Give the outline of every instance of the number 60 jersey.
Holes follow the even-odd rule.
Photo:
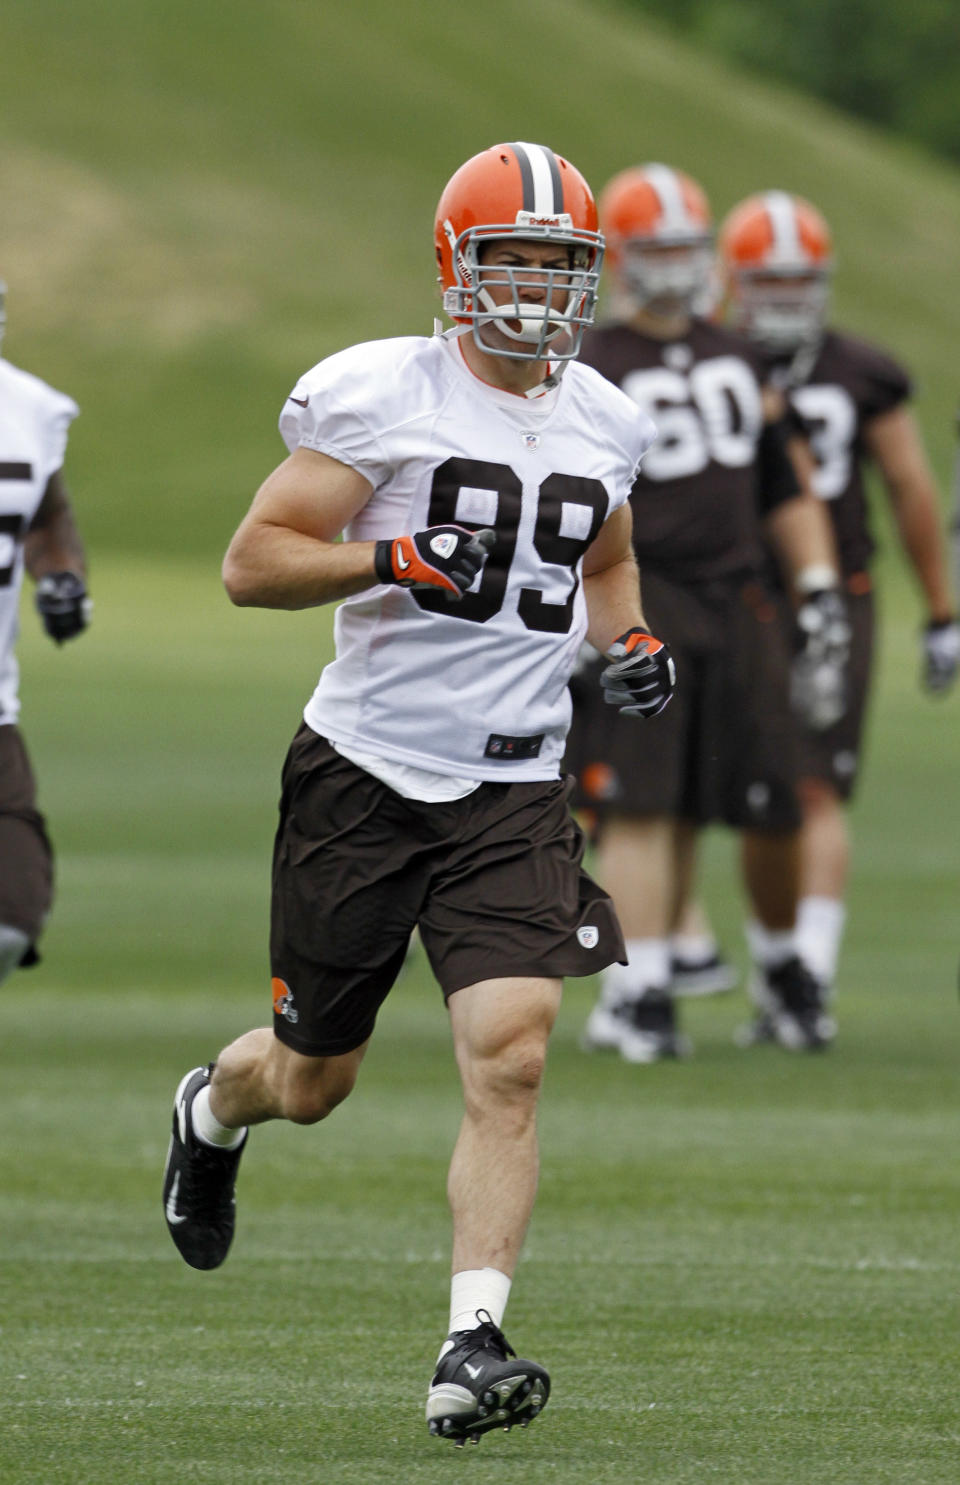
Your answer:
[[[763,567],[762,492],[758,488],[757,448],[763,424],[762,365],[757,349],[741,335],[696,317],[676,340],[660,340],[617,322],[586,332],[581,357],[629,395],[655,422],[658,436],[633,493],[634,544],[642,572],[648,566],[681,585],[735,581]]]
[[[627,501],[641,457],[655,436],[652,424],[625,395],[589,368],[571,362],[558,386],[532,399],[500,391],[477,379],[465,364],[457,338],[396,338],[352,347],[320,363],[297,382],[280,418],[286,447],[317,450],[360,472],[373,486],[370,499],[344,532],[345,540],[382,540],[443,523],[496,530],[496,541],[470,591],[457,603],[438,592],[377,585],[340,603],[335,620],[336,659],[325,669],[304,714],[308,725],[331,741],[430,771],[481,780],[541,780],[557,777],[571,713],[567,682],[588,624],[581,580],[582,557],[609,515]]]

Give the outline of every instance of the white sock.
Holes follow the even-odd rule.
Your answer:
[[[841,900],[829,897],[811,895],[801,899],[798,909],[797,938],[799,951],[804,961],[822,984],[830,987],[835,979],[847,910]]]
[[[210,1089],[208,1084],[196,1095],[191,1108],[191,1121],[194,1133],[203,1142],[214,1147],[224,1149],[234,1149],[239,1145],[246,1132],[246,1127],[236,1128],[229,1128],[221,1124],[212,1113],[210,1106]]]
[[[762,968],[771,968],[784,962],[798,952],[796,929],[782,930],[770,930],[756,920],[749,920],[745,926],[746,937],[751,955],[755,963]]]
[[[602,1001],[608,1007],[626,1001],[638,1000],[645,990],[653,988],[664,989],[669,985],[671,977],[670,964],[670,947],[668,939],[626,939],[628,962],[626,966],[615,964],[604,970],[602,978]]]
[[[30,938],[25,932],[9,925],[0,923],[0,983],[19,965],[30,944]]]
[[[674,934],[670,940],[670,949],[673,956],[682,960],[697,963],[708,961],[718,954],[718,942],[712,934],[703,933],[699,934]]]
[[[475,1329],[482,1323],[477,1316],[478,1311],[486,1313],[497,1327],[501,1325],[511,1286],[511,1278],[490,1266],[481,1269],[460,1271],[451,1276],[449,1332]],[[453,1347],[448,1337],[441,1348],[438,1361]]]

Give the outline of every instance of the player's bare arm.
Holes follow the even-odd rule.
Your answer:
[[[803,578],[812,571],[819,573],[822,579],[815,585],[820,587],[835,586],[839,580],[839,566],[832,524],[823,502],[808,489],[775,507],[766,519],[766,532],[773,545],[792,591],[798,596],[811,587]]]
[[[223,581],[234,604],[294,610],[337,601],[377,584],[394,584],[408,588],[439,588],[452,601],[459,601],[472,583],[494,541],[495,533],[487,528],[476,532],[454,525],[437,526],[376,541],[340,542],[336,539],[369,498],[373,487],[352,468],[320,453],[300,447],[265,481],[230,545],[223,564]]]
[[[937,488],[914,417],[906,407],[899,406],[871,420],[864,431],[866,447],[881,474],[891,502],[901,540],[924,594],[932,623],[945,623],[953,617],[954,611],[947,573]]]
[[[35,604],[46,632],[58,645],[79,635],[89,626],[92,606],[86,587],[86,568],[84,550],[61,472],[57,470],[48,481],[42,498],[27,533],[24,545],[25,567],[36,582]]]
[[[295,450],[263,483],[228,548],[222,568],[223,582],[232,601],[238,605],[294,610],[337,601],[378,582],[374,565],[375,541],[338,543],[339,534],[366,503],[372,492],[370,483],[356,471],[326,455],[302,447]]]
[[[583,588],[588,610],[588,641],[603,654],[618,636],[632,627],[647,628],[641,603],[639,574],[631,539],[632,515],[630,504],[624,504],[607,518],[594,541],[585,553],[583,563]]]
[[[52,573],[68,571],[84,577],[86,569],[84,549],[61,471],[57,471],[50,477],[43,496],[26,536],[24,546],[24,558],[27,571],[36,581]]]
[[[613,662],[600,676],[605,700],[630,717],[655,717],[669,703],[676,681],[674,664],[667,646],[649,632],[640,601],[639,575],[632,544],[632,511],[627,503],[609,517],[584,557],[584,589],[588,610],[588,640]]]

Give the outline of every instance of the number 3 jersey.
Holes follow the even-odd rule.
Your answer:
[[[326,359],[299,380],[281,414],[280,428],[287,447],[317,450],[358,471],[372,485],[371,497],[343,533],[347,541],[387,539],[443,523],[494,529],[497,538],[475,583],[458,603],[439,592],[378,585],[339,603],[335,619],[336,658],[325,669],[304,713],[307,724],[333,742],[402,764],[477,780],[543,780],[557,776],[571,713],[567,682],[588,624],[581,578],[582,557],[609,515],[626,502],[641,458],[655,432],[633,403],[594,371],[571,362],[558,386],[531,400],[500,391],[477,379],[465,364],[457,337],[401,338],[358,345]]]
[[[69,425],[78,412],[77,404],[35,377],[0,358],[0,724],[14,723],[19,715],[18,670],[14,647],[18,631],[18,608],[24,568],[23,543],[27,531],[36,514],[50,477],[62,467]]]
[[[852,335],[827,330],[811,365],[799,384],[792,380],[794,368],[790,363],[772,362],[769,376],[774,385],[782,384],[807,436],[815,462],[814,490],[827,504],[833,523],[842,569],[847,576],[867,568],[874,549],[864,478],[864,465],[869,457],[863,434],[871,421],[905,403],[912,395],[911,379],[902,366],[880,349]]]
[[[683,336],[663,342],[620,323],[610,323],[586,333],[581,357],[629,395],[657,426],[657,440],[645,461],[631,498],[634,520],[634,544],[642,574],[647,566],[680,584],[731,581],[761,569],[763,562],[761,531],[762,504],[757,475],[757,448],[763,424],[760,358],[750,343],[734,332],[696,318]]]

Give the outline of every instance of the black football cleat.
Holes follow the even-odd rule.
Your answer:
[[[585,1050],[616,1049],[627,1063],[647,1064],[669,1058],[679,1058],[689,1055],[691,1048],[689,1040],[679,1032],[674,997],[667,989],[651,988],[633,1000],[624,1000],[613,1006],[606,1006],[601,999],[593,1008],[581,1039],[581,1047]]]
[[[751,981],[750,992],[758,1011],[751,1039],[741,1038],[741,1045],[753,1045],[763,1041],[773,1041],[789,1051],[820,1051],[828,1047],[836,1034],[836,1023],[826,1009],[824,992],[819,982],[796,954],[774,968],[758,969]]]
[[[475,1329],[451,1333],[452,1348],[440,1359],[427,1396],[426,1413],[430,1434],[451,1440],[456,1446],[479,1442],[480,1435],[493,1429],[509,1430],[516,1425],[524,1427],[545,1407],[550,1391],[550,1379],[544,1368],[530,1360],[518,1359],[503,1334],[488,1315]],[[477,1311],[478,1319],[487,1312]]]
[[[196,1096],[210,1081],[210,1068],[199,1067],[186,1074],[178,1087],[175,1098],[172,1133],[164,1174],[163,1199],[165,1218],[173,1242],[187,1263],[196,1269],[207,1270],[218,1267],[225,1259],[233,1237],[235,1225],[235,1186],[238,1165],[247,1137],[233,1150],[219,1150],[198,1139],[192,1128],[191,1109]]]

